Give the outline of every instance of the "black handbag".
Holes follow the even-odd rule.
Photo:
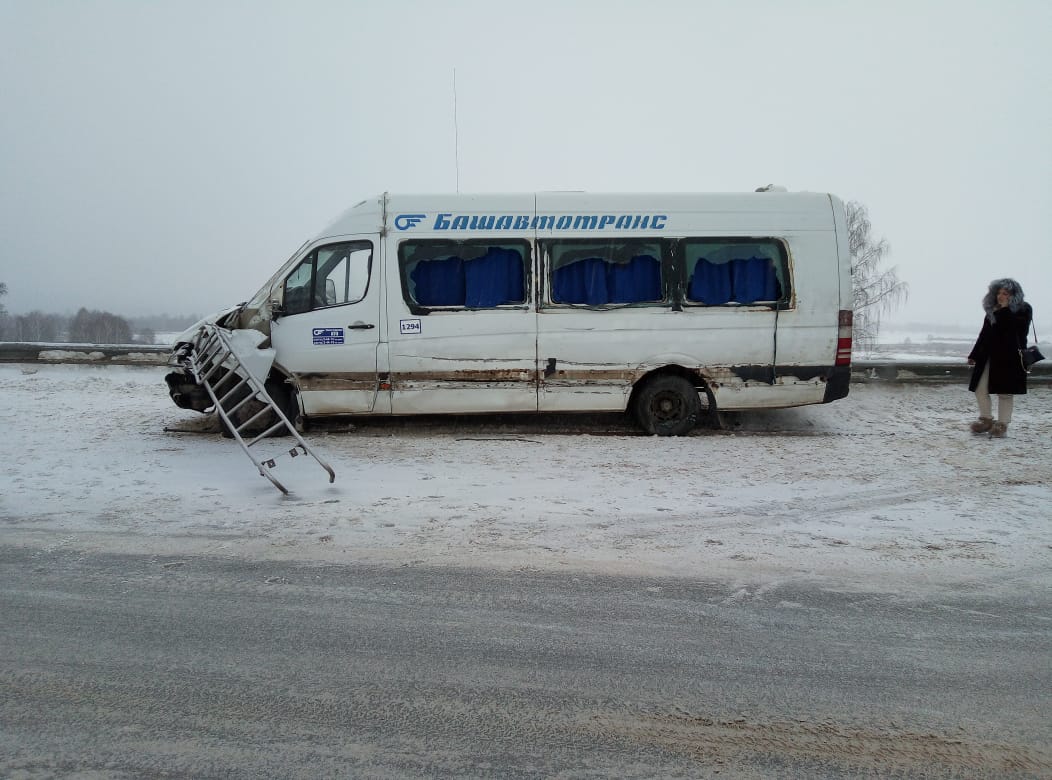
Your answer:
[[[1040,351],[1036,344],[1038,340],[1036,332],[1036,327],[1032,321],[1032,326],[1034,329],[1034,338],[1035,344],[1031,346],[1019,350],[1021,362],[1026,373],[1030,373],[1032,366],[1036,363],[1045,359],[1044,355]]]
[[[1030,373],[1032,366],[1036,363],[1045,359],[1044,355],[1040,351],[1037,346],[1031,346],[1019,351],[1024,369],[1028,373]]]

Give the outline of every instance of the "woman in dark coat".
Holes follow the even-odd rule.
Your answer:
[[[1021,361],[1020,350],[1026,347],[1028,332],[1032,318],[1032,307],[1024,301],[1022,288],[1015,280],[1006,278],[992,281],[982,301],[986,314],[981,331],[968,357],[968,364],[974,366],[968,390],[975,392],[979,411],[979,419],[970,425],[972,432],[978,434],[986,433],[995,438],[1004,437],[1012,416],[1015,395],[1026,393],[1026,372]],[[991,394],[998,394],[998,418],[993,420]]]

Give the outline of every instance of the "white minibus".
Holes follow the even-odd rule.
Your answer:
[[[272,357],[265,383],[270,395],[291,418],[304,422],[330,416],[627,411],[648,434],[683,435],[707,412],[780,408],[833,401],[847,396],[850,376],[852,305],[849,247],[843,203],[835,195],[766,189],[738,194],[595,194],[567,192],[520,194],[383,195],[358,203],[298,250],[249,301],[206,320],[230,331],[256,330],[260,349]],[[177,406],[209,412],[212,400],[196,382],[187,362],[203,323],[183,335],[173,350],[167,384]]]

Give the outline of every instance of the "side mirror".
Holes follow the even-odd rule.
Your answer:
[[[284,307],[281,301],[277,299],[272,299],[268,302],[272,320],[277,320],[280,316],[284,315]]]

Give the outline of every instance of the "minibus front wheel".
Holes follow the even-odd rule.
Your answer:
[[[305,422],[300,415],[298,395],[296,390],[285,377],[279,374],[272,374],[265,384],[265,388],[274,403],[282,412],[293,426],[303,431],[306,429]],[[292,432],[282,429],[277,435],[287,435]]]
[[[667,374],[652,377],[637,391],[634,401],[634,410],[636,421],[647,434],[665,436],[677,436],[686,434],[697,425],[701,407],[698,391],[691,382],[681,376]]]

